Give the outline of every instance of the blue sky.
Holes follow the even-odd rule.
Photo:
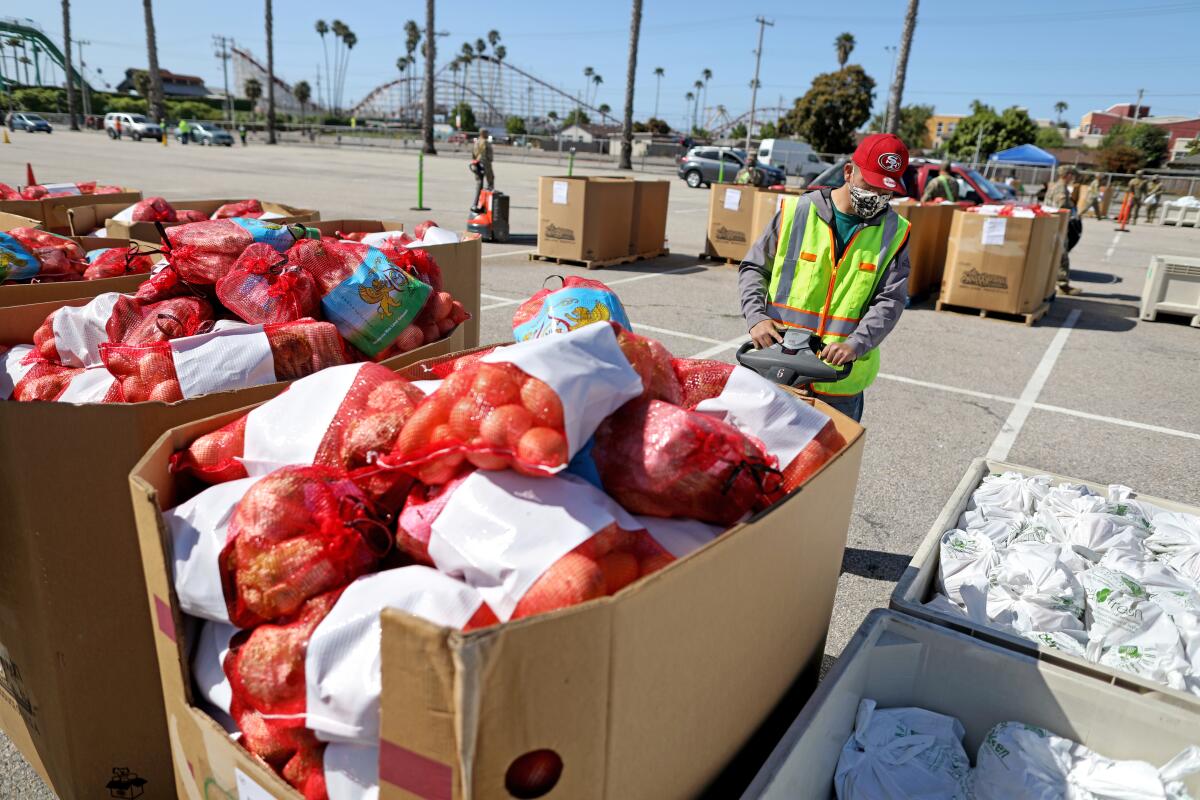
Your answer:
[[[1199,1],[1011,0],[1002,4],[925,0],[921,4],[904,101],[933,104],[939,113],[964,113],[974,97],[996,106],[1023,105],[1036,117],[1051,118],[1056,100],[1068,102],[1067,118],[1076,124],[1083,111],[1134,100],[1141,87],[1154,114],[1200,114]],[[735,114],[748,109],[758,13],[777,23],[766,31],[759,106],[787,105],[806,90],[815,74],[837,68],[832,41],[844,30],[858,39],[851,63],[860,63],[878,82],[876,110],[884,105],[893,56],[884,48],[898,42],[906,0],[870,0],[826,4],[759,0],[751,4],[712,1],[645,0],[635,110],[640,119],[654,111],[654,66],[665,67],[659,115],[680,126],[686,113],[684,96],[705,66],[715,73],[708,90],[708,106],[723,104]],[[500,30],[510,62],[574,93],[581,89],[583,68],[590,65],[605,78],[596,101],[622,107],[630,3],[590,0],[586,14],[582,3],[440,0],[437,27],[452,34],[439,42],[445,57],[492,28]],[[314,79],[322,48],[312,25],[317,18],[341,17],[360,37],[350,61],[346,94],[356,99],[397,74],[393,63],[403,51],[403,22],[410,17],[423,22],[424,2],[275,0],[276,70],[284,80]],[[220,62],[212,56],[211,34],[225,33],[265,60],[262,3],[226,0],[158,0],[155,5],[160,65],[173,71],[202,75],[213,88],[221,86]],[[73,34],[91,41],[84,58],[115,85],[126,67],[146,65],[140,0],[74,0]],[[34,19],[52,36],[62,35],[58,2],[21,0],[7,5],[9,13]]]

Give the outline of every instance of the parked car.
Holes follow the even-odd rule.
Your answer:
[[[692,188],[703,186],[709,186],[721,177],[721,165],[724,161],[724,180],[731,183],[745,163],[746,154],[744,150],[711,146],[692,147],[678,162],[678,175]],[[786,176],[783,171],[775,167],[758,164],[765,176],[765,186],[786,183]]]
[[[961,164],[952,164],[952,171],[959,183],[959,200],[973,204],[990,203],[1003,203],[1012,201],[1001,188],[989,181],[975,169]],[[927,184],[940,174],[942,161],[917,158],[911,160],[903,178],[907,196],[919,200]],[[844,182],[843,166],[848,159],[842,158],[815,179],[805,188],[814,189],[840,187]]]
[[[234,140],[230,133],[215,123],[207,121],[188,120],[191,140],[202,145],[220,146],[232,147]]]
[[[127,135],[137,141],[147,137],[161,142],[163,134],[161,127],[142,114],[118,112],[110,112],[105,115],[104,127],[110,138],[116,138]],[[118,134],[116,123],[120,120],[120,130]]]
[[[464,144],[468,142],[468,137],[467,133],[459,131],[450,134],[447,138],[447,143],[452,144]]]
[[[48,121],[36,114],[25,112],[12,112],[8,117],[8,126],[11,131],[24,130],[31,133],[40,132],[53,133],[52,127]]]
[[[829,163],[821,160],[811,145],[804,141],[792,139],[765,139],[760,143],[757,153],[759,167],[767,165],[783,170],[786,174],[801,177],[807,181],[817,176],[829,167]]]

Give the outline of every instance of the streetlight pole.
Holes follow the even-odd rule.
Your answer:
[[[771,22],[759,15],[756,20],[760,27],[758,39],[758,45],[755,51],[756,59],[755,74],[751,85],[752,93],[750,115],[746,139],[746,152],[750,153],[751,139],[753,133],[755,121],[756,99],[757,89],[759,85],[759,79],[763,39],[766,26],[774,26],[774,22]]]
[[[225,104],[227,123],[232,125],[233,117],[232,98],[229,90],[228,63],[231,56],[228,51],[229,39],[222,35],[213,35],[213,44],[221,48],[213,55],[222,60],[224,83]]]
[[[79,58],[79,68],[78,77],[82,93],[83,103],[83,112],[85,117],[91,115],[90,97],[88,91],[86,82],[84,78],[84,68],[85,66],[82,47],[86,44],[92,44],[87,40],[77,40],[75,42],[77,46]]]

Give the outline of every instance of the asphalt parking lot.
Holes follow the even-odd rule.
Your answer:
[[[1181,319],[1140,322],[1137,309],[1147,265],[1154,254],[1193,256],[1200,250],[1200,230],[1141,225],[1117,235],[1111,221],[1086,220],[1082,241],[1072,253],[1074,280],[1084,293],[1054,302],[1049,314],[1033,327],[934,310],[930,300],[908,309],[881,350],[883,372],[866,397],[867,443],[826,655],[836,658],[869,609],[886,605],[895,581],[972,459],[985,455],[1099,483],[1124,483],[1144,493],[1200,504],[1200,332]],[[13,135],[13,145],[0,145],[0,181],[22,183],[27,160],[41,182],[99,180],[173,198],[257,197],[320,210],[323,218],[388,218],[413,224],[430,217],[447,227],[462,227],[475,188],[464,156],[425,158],[425,200],[431,211],[416,212],[416,154],[290,146],[217,148],[110,141],[101,134],[57,132],[52,136]],[[617,290],[636,328],[659,339],[676,355],[730,360],[746,333],[736,302],[736,268],[702,260],[709,193],[672,178],[667,257],[589,273]],[[529,260],[532,244],[484,245],[482,341],[509,339],[513,309],[551,275],[584,274],[584,269]],[[497,188],[510,193],[513,233],[535,233],[538,175],[566,173],[544,164],[500,162],[496,166]],[[5,739],[0,741],[0,797],[51,797]]]

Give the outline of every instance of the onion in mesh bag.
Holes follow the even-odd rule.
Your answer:
[[[617,324],[613,324],[621,350],[642,379],[644,390],[642,395],[643,399],[653,399],[679,405],[683,395],[672,365],[672,354],[657,340],[635,334]]]
[[[11,399],[20,402],[43,401],[56,401],[68,387],[72,379],[84,372],[83,368],[71,368],[48,362],[40,361],[33,364],[13,389]]]
[[[173,223],[177,221],[177,215],[175,209],[162,197],[157,196],[144,199],[133,205],[130,211],[130,222],[154,222]]]
[[[393,533],[380,521],[363,492],[340,471],[324,467],[290,466],[281,468],[255,483],[238,505],[229,522],[229,538],[219,557],[230,621],[241,628],[295,614],[307,599],[342,586],[372,568],[392,546]]]
[[[211,219],[215,220],[238,217],[258,217],[265,213],[260,201],[254,198],[245,200],[232,202],[224,204],[213,212]]]
[[[0,232],[0,283],[12,281],[26,281],[36,278],[43,281],[54,280],[79,280],[87,267],[86,256],[81,247],[69,238],[26,227],[18,227],[6,232]]]
[[[674,358],[671,363],[681,388],[681,400],[677,404],[685,408],[693,409],[702,401],[717,397],[723,389],[735,365],[718,361],[698,359]]]
[[[630,404],[610,417],[597,429],[592,454],[605,490],[629,512],[653,516],[690,518],[721,525],[732,525],[747,513],[765,507],[778,492],[782,482],[777,459],[765,453],[760,444],[725,421],[654,400]]]
[[[300,240],[319,235],[315,230],[296,225],[286,226],[249,218],[236,218],[205,221],[168,228],[163,233],[169,262],[185,281],[197,285],[213,285],[230,270],[243,251],[253,243],[266,243],[282,254]]]
[[[216,283],[216,293],[222,304],[243,320],[253,323],[276,323],[293,321],[312,315],[319,305],[320,297],[315,281],[310,273],[302,267],[290,263],[288,258],[269,245],[256,242],[243,251],[230,271]]]
[[[151,272],[155,258],[150,254],[139,253],[137,244],[133,244],[128,248],[103,248],[89,252],[87,256],[88,265],[83,274],[84,281],[123,276],[129,274],[143,274]]]

